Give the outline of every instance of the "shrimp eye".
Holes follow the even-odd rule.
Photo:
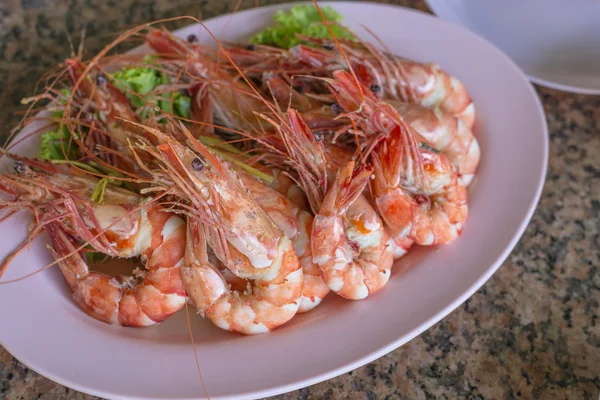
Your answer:
[[[323,141],[324,137],[323,133],[318,131],[314,131],[313,134],[314,139],[318,142],[319,142]]]
[[[194,158],[191,163],[192,168],[196,171],[199,171],[203,169],[204,167],[204,165],[201,159],[199,158]]]
[[[106,76],[104,74],[100,73],[96,76],[96,83],[98,86],[102,86],[106,84],[107,80]]]
[[[15,164],[14,162],[13,167],[16,173],[19,174],[23,174],[26,172],[26,168],[25,164],[21,161],[15,161]]]
[[[343,110],[343,108],[338,103],[334,103],[331,107],[332,112],[337,115],[338,114],[340,114]]]
[[[197,42],[198,39],[196,35],[194,34],[190,34],[187,38],[187,42],[192,43]]]
[[[250,44],[246,46],[246,49],[252,51],[256,50],[256,45],[254,44]]]
[[[327,50],[334,50],[335,46],[333,44],[327,43],[322,46],[322,47]]]
[[[381,91],[381,86],[377,84],[372,84],[371,86],[370,84],[370,90],[374,93],[372,94],[378,95]]]
[[[301,94],[305,91],[304,90],[303,86],[299,85],[294,85],[292,88],[297,92]]]

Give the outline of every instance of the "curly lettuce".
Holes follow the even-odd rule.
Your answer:
[[[79,158],[79,153],[78,149],[74,143],[68,130],[63,125],[63,127],[53,131],[46,132],[41,136],[40,153],[40,158],[46,160],[52,161],[59,160],[73,160]]]
[[[330,39],[331,35],[323,21],[319,12],[313,5],[296,5],[286,11],[282,10],[277,11],[274,16],[275,25],[268,27],[251,38],[251,43],[269,45],[287,49],[292,47],[302,42],[297,35],[312,37],[317,38]],[[326,6],[320,8],[326,20],[331,22],[338,23],[342,21],[343,17],[330,6]],[[355,40],[355,37],[341,26],[332,23],[330,26],[336,37],[344,39]]]
[[[142,96],[146,95],[161,84],[160,75],[155,69],[142,67],[127,67],[116,72],[112,75],[115,80],[115,86],[126,93],[128,98],[133,105],[138,108],[143,106],[145,103],[141,98],[129,92],[130,91],[134,92]]]
[[[172,113],[176,116],[188,119],[191,103],[190,97],[178,91],[165,93],[161,94],[161,99],[155,98],[149,98],[147,95],[160,85],[166,85],[170,83],[169,78],[163,73],[151,67],[126,67],[112,74],[115,86],[125,92],[132,105],[137,108],[141,108],[148,102],[157,106],[161,109],[166,112]],[[135,92],[138,96],[130,92]],[[140,97],[141,95],[146,101]]]

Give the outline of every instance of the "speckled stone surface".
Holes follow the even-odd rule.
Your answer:
[[[550,133],[550,162],[546,184],[538,209],[519,244],[497,273],[471,298],[441,322],[406,345],[374,362],[347,374],[301,390],[277,397],[281,399],[485,399],[597,399],[600,389],[600,270],[600,97],[577,95],[537,88],[547,115]],[[67,31],[76,37],[82,25],[87,29],[86,49],[95,52],[119,31],[136,24],[160,18],[186,14],[208,17],[230,11],[236,1],[200,0],[1,0],[0,5],[0,118],[3,122],[2,136],[19,120],[12,113],[21,110],[19,99],[32,91],[41,75],[68,55]],[[55,384],[24,367],[0,347],[0,399],[98,399]],[[395,1],[399,4],[427,10],[423,1]],[[242,7],[254,6],[255,1],[244,1]]]

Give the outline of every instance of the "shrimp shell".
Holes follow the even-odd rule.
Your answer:
[[[283,236],[279,256],[274,262],[280,264],[277,275],[273,278],[253,280],[243,291],[232,289],[217,267],[209,261],[207,246],[208,240],[203,228],[196,220],[188,219],[188,228],[185,265],[183,269],[183,279],[190,299],[201,315],[211,320],[214,324],[223,329],[250,335],[268,332],[289,321],[297,312],[300,304],[299,299],[303,284],[303,276],[290,241],[287,237]]]
[[[98,180],[90,177],[70,175],[66,169],[60,169],[42,162],[32,162],[44,167],[51,173],[27,171],[20,175],[0,175],[0,185],[2,190],[15,196],[13,200],[4,201],[4,207],[30,210],[37,216],[35,230],[48,229],[53,254],[65,278],[73,292],[73,298],[82,310],[92,317],[107,323],[128,326],[149,326],[163,321],[182,307],[186,300],[180,273],[185,245],[185,230],[183,221],[177,216],[164,211],[154,203],[144,203],[141,197],[124,189],[108,186],[105,193],[107,201],[102,204],[88,201]],[[90,270],[81,249],[81,242],[86,243],[96,251],[111,256],[127,258],[139,256],[145,261],[131,277],[122,276],[114,277]]]

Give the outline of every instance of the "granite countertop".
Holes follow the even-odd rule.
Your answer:
[[[376,361],[354,371],[311,387],[277,397],[281,399],[309,398],[396,399],[454,398],[469,399],[596,399],[600,390],[600,270],[600,97],[570,94],[537,87],[547,115],[550,134],[550,160],[546,184],[537,211],[518,245],[499,270],[477,293],[445,319],[409,343]],[[87,28],[86,49],[96,52],[117,32],[133,25],[161,18],[187,14],[209,17],[230,11],[236,1],[200,0],[81,0],[5,0],[0,3],[0,115],[4,128],[0,135],[5,135],[18,119],[13,113],[22,109],[18,102],[24,95],[33,92],[35,84],[42,74],[68,56],[67,33],[77,36],[82,26]],[[98,399],[66,388],[40,376],[22,365],[0,347],[0,399]],[[424,1],[391,1],[426,11]],[[251,7],[255,1],[244,1],[242,6]]]

